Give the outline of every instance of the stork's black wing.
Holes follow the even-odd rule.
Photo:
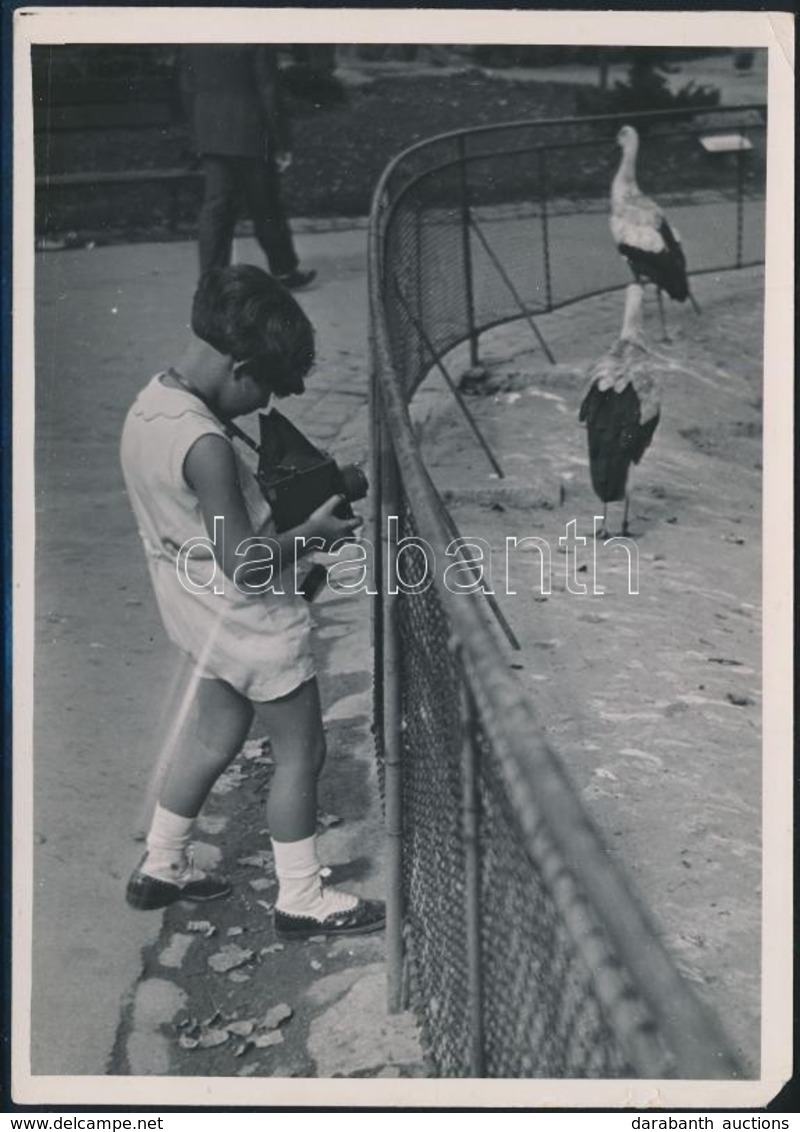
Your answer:
[[[681,302],[685,301],[689,292],[686,270],[685,256],[682,248],[666,220],[662,219],[657,229],[665,247],[659,252],[650,251],[625,242],[618,244],[618,250],[628,261],[635,276],[652,282],[676,301]]]
[[[618,501],[624,498],[630,464],[639,462],[650,443],[659,419],[657,415],[641,425],[639,397],[630,383],[620,393],[611,389],[600,391],[594,383],[590,388],[580,408],[579,419],[586,422],[587,428],[591,478],[594,491],[600,500],[605,503]]]
[[[662,287],[672,299],[682,302],[688,298],[689,290],[686,269],[686,262],[684,253],[680,244],[666,220],[662,219],[659,228],[659,233],[664,241],[665,247],[662,269],[664,281]]]

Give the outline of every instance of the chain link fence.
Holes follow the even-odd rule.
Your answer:
[[[613,144],[620,118],[533,123],[463,132],[422,143],[392,162],[377,188],[370,224],[370,293],[373,365],[372,472],[377,498],[371,534],[381,586],[375,601],[375,731],[388,834],[389,891],[387,929],[390,1006],[411,1005],[419,1019],[432,1073],[448,1077],[562,1077],[737,1078],[744,1074],[722,1030],[681,979],[643,908],[614,869],[556,754],[543,738],[533,707],[513,678],[479,595],[453,594],[443,582],[444,567],[453,562],[451,522],[421,459],[408,414],[408,402],[425,375],[455,345],[468,341],[477,360],[481,330],[512,319],[534,317],[586,295],[626,285],[626,268],[613,249],[607,227],[608,188],[617,162]],[[661,178],[674,172],[671,215],[678,209],[691,271],[723,270],[763,261],[765,111],[760,107],[702,114],[627,116],[642,134],[641,186],[666,205]],[[748,145],[707,161],[700,137],[744,137]],[[695,226],[718,237],[695,241]]]
[[[594,294],[623,287],[631,279],[628,267],[614,249],[608,227],[610,185],[620,159],[614,136],[623,122],[635,123],[642,137],[637,174],[642,191],[659,201],[683,240],[691,275],[762,264],[765,244],[766,107],[752,106],[696,112],[681,111],[510,125],[446,135],[415,147],[393,163],[384,178],[379,199],[387,329],[397,371],[410,395],[433,361],[461,342],[470,340],[475,363],[480,332],[514,318],[532,317]]]

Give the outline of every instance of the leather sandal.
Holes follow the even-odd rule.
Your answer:
[[[131,875],[126,890],[126,900],[129,905],[140,910],[152,910],[168,906],[178,901],[206,902],[228,896],[233,888],[225,878],[209,876],[188,862],[183,866],[175,866],[175,881],[170,881],[142,872],[145,856]]]
[[[321,920],[311,916],[294,915],[275,909],[274,916],[275,935],[283,940],[301,940],[318,935],[328,936],[365,934],[382,930],[385,925],[385,904],[381,901],[360,899],[353,908],[343,912],[333,914]]]

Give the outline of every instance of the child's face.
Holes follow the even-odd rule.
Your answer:
[[[258,409],[266,409],[272,396],[272,390],[259,364],[258,359],[246,359],[239,361],[232,361],[227,380],[220,394],[220,407],[226,415],[233,417],[245,415]]]

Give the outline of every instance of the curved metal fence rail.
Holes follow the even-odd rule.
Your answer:
[[[460,342],[471,341],[472,362],[476,362],[479,333],[514,318],[531,318],[586,297],[625,286],[631,273],[612,245],[607,223],[609,189],[619,158],[614,135],[624,121],[637,125],[642,136],[637,175],[642,189],[658,199],[683,237],[690,273],[699,274],[763,263],[766,166],[766,107],[748,106],[693,113],[687,111],[521,123],[456,132],[418,144],[395,160],[383,176],[379,199],[384,270],[383,301],[393,361],[409,395],[431,364]],[[739,138],[745,148],[708,151],[702,142],[710,137],[730,146]]]
[[[412,1005],[420,1020],[432,1071],[441,1076],[735,1078],[744,1073],[719,1026],[682,981],[646,914],[610,861],[558,758],[544,740],[532,705],[513,678],[478,595],[452,594],[442,582],[453,528],[419,453],[407,403],[430,368],[456,345],[467,340],[476,360],[481,330],[516,317],[532,318],[586,295],[625,286],[625,270],[607,236],[607,192],[616,162],[613,141],[621,117],[527,123],[448,134],[413,147],[388,166],[375,193],[369,235],[372,366],[372,472],[375,495],[371,532],[379,591],[375,599],[375,734],[389,845],[387,931],[390,1006]],[[765,132],[763,106],[702,114],[625,116],[639,127],[654,168],[676,168],[674,204],[702,209],[711,200],[717,243],[688,243],[693,271],[725,269],[762,262]],[[750,148],[707,162],[698,138],[712,133],[745,137]],[[402,545],[402,584],[389,586],[389,576]],[[639,183],[663,201],[642,164]],[[578,273],[566,270],[578,247],[583,257]]]

